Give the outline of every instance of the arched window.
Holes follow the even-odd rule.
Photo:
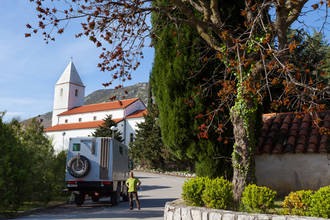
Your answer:
[[[61,88],[60,91],[60,96],[63,96],[63,88]]]
[[[78,89],[75,89],[75,96],[78,96]]]

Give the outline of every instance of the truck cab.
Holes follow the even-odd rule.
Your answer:
[[[112,205],[118,205],[121,196],[126,202],[128,198],[127,188],[125,182],[129,174],[129,163],[128,150],[127,146],[112,138],[98,137],[79,137],[77,138],[70,138],[67,159],[65,180],[67,185],[68,190],[74,192],[75,202],[78,205],[82,205],[86,196],[89,195],[95,203],[102,197],[110,197],[110,201]]]

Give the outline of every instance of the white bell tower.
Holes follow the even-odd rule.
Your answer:
[[[82,82],[78,73],[72,61],[70,62],[55,85],[54,102],[53,108],[52,125],[53,126],[58,124],[58,117],[57,115],[65,111],[67,111],[75,107],[84,105],[85,87]]]

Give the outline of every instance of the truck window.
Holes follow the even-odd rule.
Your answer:
[[[80,143],[74,143],[72,149],[72,151],[80,151]]]

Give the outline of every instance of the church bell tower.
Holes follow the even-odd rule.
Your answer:
[[[85,87],[82,82],[80,77],[72,61],[70,62],[55,85],[54,102],[53,109],[52,122],[52,126],[58,125],[58,117],[57,115],[61,113],[69,110],[76,107],[84,105]]]

